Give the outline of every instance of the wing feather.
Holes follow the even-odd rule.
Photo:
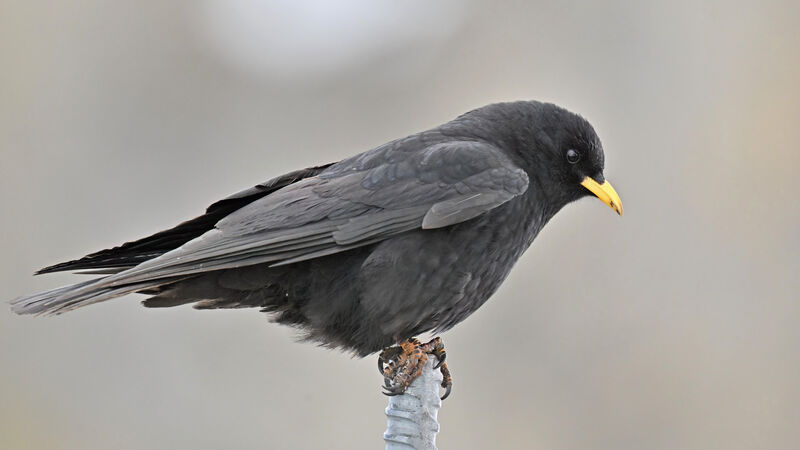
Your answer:
[[[206,271],[265,263],[282,265],[332,254],[373,243],[410,230],[438,228],[452,225],[474,218],[508,201],[526,190],[528,182],[525,172],[515,166],[497,149],[484,143],[459,141],[436,145],[403,156],[393,155],[393,161],[375,165],[377,156],[371,157],[372,167],[364,170],[343,170],[339,162],[330,168],[339,176],[330,176],[325,170],[317,176],[306,178],[245,206],[220,221],[214,229],[175,250],[108,278],[111,284],[138,282],[153,279],[183,276]]]
[[[169,281],[210,271],[267,263],[273,266],[289,264],[330,255],[375,243],[411,230],[447,227],[474,218],[524,193],[528,187],[528,176],[498,149],[488,144],[474,141],[450,141],[420,148],[392,142],[357,157],[341,161],[314,175],[296,180],[235,210],[217,222],[214,228],[174,249],[126,270],[89,282],[46,294],[46,305],[41,305],[45,298],[22,298],[17,301],[23,310],[58,312],[126,293],[161,285]]]

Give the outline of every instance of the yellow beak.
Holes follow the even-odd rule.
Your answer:
[[[608,181],[606,181],[602,184],[600,184],[592,178],[587,176],[583,180],[581,184],[621,216],[623,213],[622,203],[617,193]]]

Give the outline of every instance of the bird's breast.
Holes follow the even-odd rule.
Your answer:
[[[372,255],[368,270],[373,273],[381,272],[380,276],[370,276],[371,280],[380,280],[377,285],[370,286],[370,292],[382,296],[368,301],[379,304],[386,309],[384,317],[392,317],[386,325],[391,332],[413,325],[413,333],[431,330],[445,330],[463,320],[487,301],[505,279],[515,263],[530,244],[541,227],[538,212],[525,207],[524,201],[512,201],[476,218],[454,226],[432,230],[418,230],[381,243]]]

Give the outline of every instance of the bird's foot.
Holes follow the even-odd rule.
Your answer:
[[[421,374],[429,355],[435,356],[438,361],[435,368],[440,370],[443,376],[441,386],[446,390],[441,399],[443,400],[449,396],[452,388],[452,379],[445,360],[446,352],[441,338],[437,337],[427,343],[423,344],[414,338],[402,342],[397,346],[385,348],[380,354],[378,360],[379,370],[384,377],[384,394],[390,396],[403,394],[410,384]]]

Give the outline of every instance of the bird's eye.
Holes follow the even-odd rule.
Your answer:
[[[569,149],[566,153],[566,157],[568,162],[571,164],[575,164],[579,161],[581,157],[580,153],[573,149]]]

